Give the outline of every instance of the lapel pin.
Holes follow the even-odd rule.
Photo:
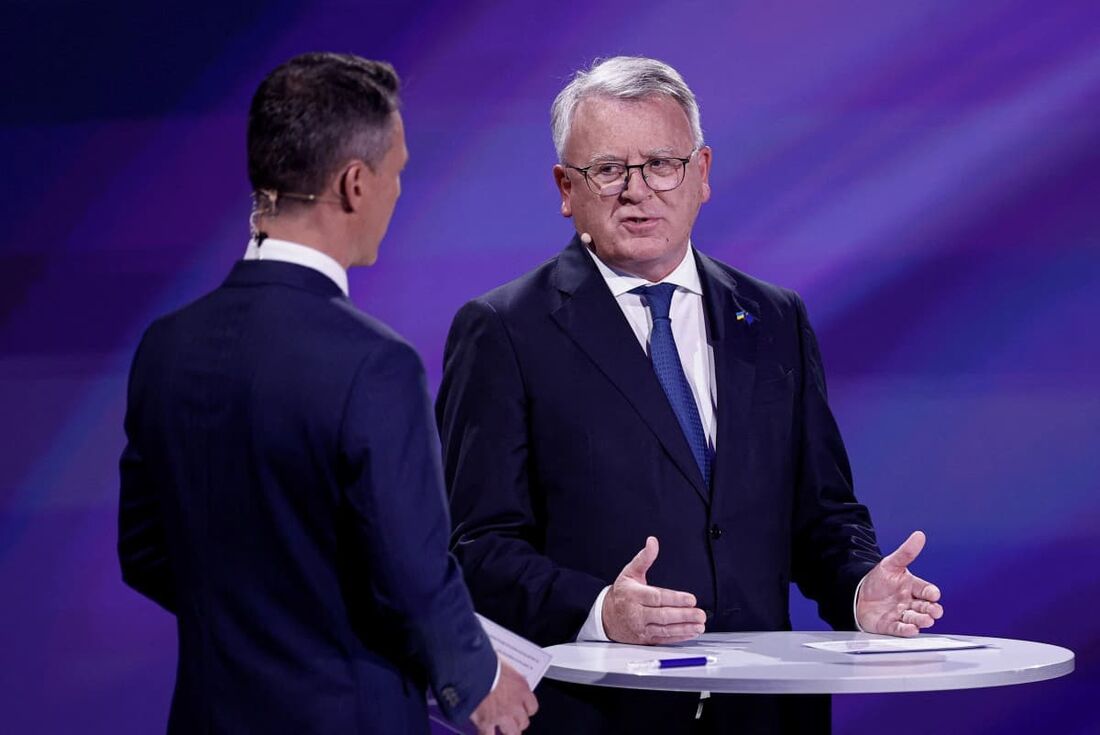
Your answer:
[[[751,326],[755,320],[752,314],[744,311],[738,311],[735,316],[737,321],[744,321]]]

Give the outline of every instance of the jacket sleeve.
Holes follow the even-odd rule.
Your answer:
[[[528,398],[514,348],[501,318],[490,304],[477,300],[464,306],[455,317],[446,345],[443,378],[436,408],[443,448],[445,470],[455,524],[451,540],[479,611],[543,646],[574,641],[606,581],[583,572],[561,566],[542,553],[542,541],[538,478],[533,470],[529,437]],[[555,457],[541,457],[538,461],[553,462]]]
[[[445,501],[437,435],[433,424],[423,368],[413,348],[395,341],[380,344],[360,365],[347,401],[340,436],[346,501],[361,563],[375,603],[391,614],[405,639],[403,648],[423,670],[444,714],[458,723],[466,719],[492,687],[498,660],[474,612],[457,563],[446,547],[450,524]]]
[[[141,427],[147,397],[142,386],[148,369],[146,345],[154,328],[149,329],[138,348],[131,367],[127,393],[127,405],[124,423],[127,442],[120,459],[120,491],[117,547],[123,580],[126,584],[172,613],[176,611],[175,582],[168,556],[160,493],[154,482],[142,454],[142,442],[147,439]]]
[[[881,558],[869,512],[855,497],[849,460],[835,419],[828,405],[825,379],[819,347],[801,298],[794,296],[801,354],[800,431],[793,528],[793,577],[803,594],[817,602],[820,616],[835,629],[854,630],[853,603],[857,586],[862,578]]]

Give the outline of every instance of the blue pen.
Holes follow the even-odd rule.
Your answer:
[[[643,672],[690,667],[698,667],[716,664],[718,660],[716,656],[696,656],[691,657],[667,658],[628,662],[628,669],[634,672]]]

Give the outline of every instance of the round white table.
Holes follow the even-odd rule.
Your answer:
[[[984,645],[973,649],[859,654],[819,650],[803,644],[815,642],[891,640],[883,636],[849,632],[766,632],[762,633],[707,633],[694,640],[670,646],[654,647],[595,642],[576,642],[546,648],[554,657],[545,676],[555,680],[600,686],[668,691],[807,694],[908,692],[978,688],[1028,683],[1060,677],[1074,671],[1074,652],[1058,646],[1010,639],[956,635],[942,637]],[[656,659],[714,655],[718,662],[704,666],[636,673],[629,664]]]

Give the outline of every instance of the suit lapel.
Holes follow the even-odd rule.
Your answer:
[[[703,290],[709,340],[714,350],[717,408],[716,453],[713,470],[713,488],[737,487],[742,478],[736,477],[735,468],[747,468],[749,413],[755,377],[757,345],[760,331],[760,309],[755,302],[737,294],[736,284],[732,276],[708,257],[696,253]],[[738,312],[745,313],[745,318],[737,319]]]
[[[701,474],[682,431],[650,362],[614,298],[579,239],[575,238],[559,257],[554,277],[555,286],[564,294],[563,303],[552,311],[551,316],[558,324],[627,399],[654,434],[674,463],[704,501],[709,503],[709,492],[704,488]]]

